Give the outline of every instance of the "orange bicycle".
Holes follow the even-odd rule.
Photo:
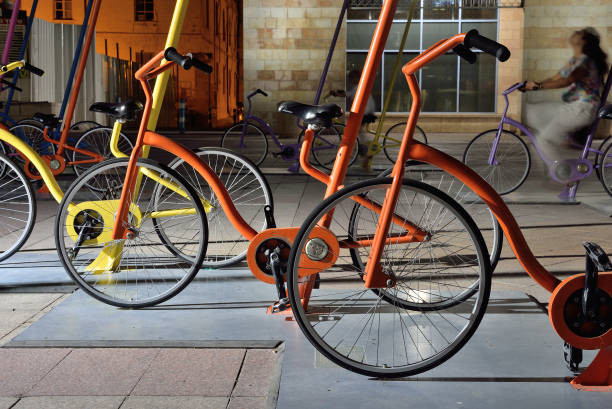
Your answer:
[[[392,177],[368,180],[345,188],[342,184],[396,9],[397,0],[384,2],[336,160],[329,176],[308,164],[308,156],[316,130],[329,125],[343,113],[337,105],[312,106],[293,102],[280,103],[279,110],[296,116],[307,125],[299,161],[305,172],[327,185],[324,202],[308,217],[302,227],[276,228],[271,206],[264,207],[268,228],[258,233],[238,211],[218,175],[194,153],[170,139],[146,129],[153,99],[148,81],[177,64],[187,69],[193,66],[206,71],[210,67],[170,49],[159,53],[135,74],[143,86],[147,100],[138,136],[130,160],[115,160],[94,167],[75,182],[65,196],[56,221],[57,248],[70,276],[89,294],[109,304],[132,307],[157,304],[177,294],[195,277],[205,256],[207,241],[207,223],[202,196],[178,173],[141,157],[148,147],[158,147],[182,158],[213,190],[229,222],[250,242],[247,253],[249,268],[258,279],[276,285],[279,300],[269,311],[278,313],[290,307],[301,328],[313,345],[333,362],[358,373],[380,377],[408,376],[433,368],[453,356],[472,337],[486,309],[491,285],[491,266],[482,235],[466,211],[447,195],[428,185],[404,178],[405,161],[411,159],[429,163],[450,173],[476,192],[494,212],[522,264],[536,281],[554,293],[550,309],[552,325],[567,342],[577,348],[602,348],[604,362],[609,364],[612,333],[608,318],[599,316],[610,304],[606,294],[612,294],[612,273],[595,274],[594,288],[592,270],[560,282],[543,268],[529,250],[517,224],[501,198],[480,176],[457,160],[412,139],[420,108],[420,93],[414,72],[451,49],[468,59],[474,59],[469,47],[476,47],[505,61],[510,55],[506,48],[474,31],[440,41],[403,67],[414,101]],[[93,201],[83,187],[97,183],[105,193]],[[587,300],[586,316],[575,303],[577,291]],[[600,258],[589,257],[594,267],[606,267],[602,257],[589,250]]]

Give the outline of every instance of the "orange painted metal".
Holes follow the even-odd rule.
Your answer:
[[[224,212],[234,227],[249,241],[254,239],[257,233],[242,217],[235,207],[230,196],[222,182],[212,169],[193,152],[180,144],[166,137],[150,131],[146,131],[144,137],[144,144],[165,150],[182,159],[195,169],[198,174],[202,176],[214,192]]]
[[[279,239],[284,241],[290,245],[292,245],[300,228],[298,227],[292,227],[290,228],[271,228],[259,233],[252,239],[247,251],[247,262],[250,270],[255,277],[264,282],[271,284],[275,283],[273,276],[268,272],[261,271],[256,261],[256,252],[258,247],[265,241],[271,239]],[[319,261],[312,260],[303,253],[299,263],[300,269],[297,275],[304,277],[317,274],[321,271],[331,267],[337,259],[339,252],[339,244],[335,235],[325,228],[316,225],[308,239],[318,238],[322,239],[329,247],[329,251],[327,257]]]
[[[307,174],[325,184],[328,184],[330,181],[330,176],[313,167],[308,160],[311,149],[314,136],[314,131],[308,128],[305,132],[300,152],[300,164],[302,168]]]
[[[548,311],[551,324],[555,330],[564,341],[578,348],[588,350],[600,349],[595,358],[587,368],[577,377],[571,381],[571,385],[577,389],[588,391],[605,391],[612,392],[612,328],[599,337],[583,337],[573,332],[566,322],[566,305],[570,297],[584,288],[585,274],[577,274],[566,279],[555,289],[550,298]],[[603,272],[598,274],[598,288],[612,296],[612,272]]]
[[[567,324],[564,314],[567,301],[575,292],[584,289],[584,274],[577,274],[566,279],[558,286],[552,294],[549,303],[549,318],[552,326],[562,339],[574,346],[581,349],[590,350],[604,348],[612,345],[612,329],[600,336],[588,338],[575,334]],[[612,296],[612,272],[603,272],[598,274],[598,288],[606,292]]]
[[[573,379],[570,383],[575,389],[587,391],[602,392],[612,392],[612,346],[609,345],[599,350],[595,358],[591,363],[580,375]]]
[[[92,6],[92,8],[81,55],[77,69],[75,78],[64,120],[64,125],[57,152],[58,155],[62,155],[64,151],[65,146],[68,139],[68,135],[80,89],[92,41],[95,31],[97,21],[102,0],[95,0]]]

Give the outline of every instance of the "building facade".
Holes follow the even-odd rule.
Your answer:
[[[174,110],[179,99],[186,99],[189,114],[189,122],[192,127],[223,127],[233,122],[238,102],[242,99],[242,65],[241,0],[191,0],[178,48],[183,52],[189,52],[213,66],[213,72],[210,76],[194,70],[186,71],[176,69],[173,75],[171,95],[174,100],[174,106],[168,99],[166,108]],[[116,83],[106,84],[109,98],[128,94],[138,95],[137,85],[128,80],[120,82],[122,75],[116,70],[129,68],[130,76],[136,67],[163,48],[173,12],[175,2],[166,0],[103,0],[96,32],[96,52],[107,57],[107,72],[104,80]],[[86,0],[55,0],[39,2],[36,16],[54,23],[81,24],[84,15]],[[26,10],[30,9],[32,0],[23,0],[21,6]],[[116,60],[127,62],[118,64]]]
[[[451,54],[442,57],[418,75],[425,99],[420,125],[430,132],[475,132],[496,126],[504,106],[501,92],[510,85],[524,79],[543,79],[554,74],[572,55],[566,41],[573,31],[588,26],[596,28],[601,35],[604,49],[612,45],[612,23],[609,19],[612,3],[599,0],[570,0],[562,2],[554,0],[418,0],[403,58],[403,63],[440,39],[475,28],[509,47],[513,57],[505,63],[498,63],[490,56],[481,54],[476,64],[470,66]],[[313,100],[318,79],[341,7],[341,1],[319,0],[244,0],[245,60],[245,92],[259,87],[271,93],[268,99],[257,103],[257,110],[287,134],[295,133],[294,123],[275,112],[276,102],[284,99]],[[348,10],[325,89],[350,89],[347,79],[352,71],[360,72],[374,29],[381,0],[351,0],[352,7]],[[385,99],[393,65],[407,18],[411,0],[401,0],[372,95],[379,111]],[[392,93],[388,113],[389,125],[405,118],[410,103],[409,92],[403,78],[399,76]],[[559,94],[555,92],[542,92],[511,98],[510,114],[513,118],[521,118],[523,101],[558,100]]]

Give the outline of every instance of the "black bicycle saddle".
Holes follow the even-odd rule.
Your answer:
[[[135,119],[137,113],[143,109],[143,105],[139,102],[130,100],[125,102],[112,103],[102,102],[97,102],[91,105],[89,109],[90,111],[103,113],[116,119],[127,120],[131,120]]]
[[[305,124],[318,126],[323,128],[332,126],[332,119],[343,116],[342,108],[335,104],[315,105],[302,104],[294,101],[284,101],[279,104],[278,109],[279,112],[287,113],[295,116]]]
[[[60,122],[59,118],[58,118],[53,114],[46,114],[38,112],[34,114],[33,119],[39,122],[44,126],[50,128],[56,128],[59,126]]]

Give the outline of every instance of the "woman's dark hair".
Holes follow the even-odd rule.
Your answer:
[[[587,27],[587,28],[580,30],[574,32],[574,36],[578,35],[583,39],[584,43],[582,52],[594,62],[599,74],[603,81],[606,76],[608,71],[607,54],[600,48],[600,35],[593,27]]]

